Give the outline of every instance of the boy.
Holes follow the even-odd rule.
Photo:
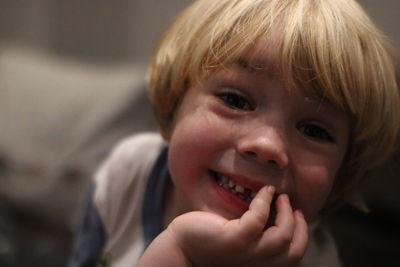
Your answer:
[[[379,166],[391,155],[399,140],[399,96],[394,73],[394,65],[385,40],[356,2],[347,0],[199,0],[181,14],[165,34],[155,52],[150,68],[150,96],[163,139],[155,134],[145,134],[127,139],[118,146],[97,174],[92,199],[88,205],[73,262],[80,266],[95,263],[100,253],[115,266],[263,266],[295,266],[303,261],[304,266],[340,266],[332,239],[317,222],[319,214],[345,202],[350,202],[361,207],[355,190],[364,177]]]

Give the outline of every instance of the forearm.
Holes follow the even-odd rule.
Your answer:
[[[184,255],[182,251],[176,241],[174,237],[166,230],[159,235],[149,246],[145,251],[138,263],[136,267],[145,267],[152,266],[156,267],[160,266],[165,267],[193,267],[193,266]]]

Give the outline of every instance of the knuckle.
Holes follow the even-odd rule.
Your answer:
[[[306,248],[307,247],[302,245],[296,244],[292,244],[292,245],[289,250],[288,257],[289,259],[293,264],[301,262],[304,256]]]
[[[281,245],[285,247],[289,246],[292,242],[292,234],[291,236],[290,232],[283,231],[280,238],[281,240]]]
[[[295,250],[291,252],[289,256],[290,260],[294,262],[298,262],[302,259],[304,255],[304,251],[297,249],[299,250]]]
[[[280,237],[276,239],[274,243],[274,251],[277,253],[282,253],[283,251],[287,251],[290,246],[291,242],[291,240],[288,236],[284,235],[285,236],[278,236]]]
[[[254,200],[253,198],[253,202],[252,205],[257,209],[265,209],[265,208],[270,206],[270,205],[269,201],[268,201],[264,199],[259,198],[255,198]]]

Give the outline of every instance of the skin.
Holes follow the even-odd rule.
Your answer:
[[[212,213],[199,211],[186,213],[174,219],[167,229],[160,234],[148,247],[137,266],[161,266],[165,267],[188,266],[226,267],[239,266],[253,267],[264,266],[298,266],[306,248],[307,240],[307,225],[301,212],[294,212],[291,208],[287,197],[280,197],[277,202],[278,214],[276,218],[276,224],[263,231],[264,226],[269,215],[273,196],[275,189],[271,186],[266,186],[261,189],[251,203],[249,208],[240,219],[228,220],[221,216]]]
[[[256,50],[257,62],[251,57],[244,57],[230,67],[214,73],[188,89],[176,114],[172,132],[163,134],[169,144],[169,170],[174,185],[170,190],[167,212],[166,229],[145,252],[139,266],[167,266],[168,259],[174,263],[169,266],[294,266],[300,262],[307,244],[307,221],[314,221],[327,198],[346,151],[349,135],[349,121],[347,116],[322,99],[310,93],[286,88],[274,68],[274,61],[264,52]],[[222,175],[259,194],[249,204],[217,184],[215,173]],[[268,223],[268,218],[276,215],[276,219]],[[272,204],[272,198],[277,198],[276,205]]]

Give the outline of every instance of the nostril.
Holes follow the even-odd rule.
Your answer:
[[[254,158],[258,156],[257,155],[255,152],[251,151],[247,151],[246,154],[247,155],[250,157]]]
[[[248,157],[253,158],[258,158],[258,157],[257,153],[256,153],[252,151],[247,151],[246,154]],[[278,162],[277,161],[273,159],[270,159],[266,161],[267,163],[271,165],[278,166]]]
[[[252,151],[249,151],[245,152],[245,154],[249,159],[261,161],[268,164],[269,165],[274,167],[278,167],[280,166],[279,161],[272,158],[272,159],[265,159],[260,158],[258,154],[256,152]]]
[[[278,165],[277,161],[273,160],[268,160],[267,162],[272,165],[277,166],[278,166]]]
[[[262,164],[265,164],[271,167],[280,169],[286,167],[288,163],[288,157],[286,149],[288,144],[279,135],[279,139],[264,134],[262,135],[252,135],[241,137],[238,141],[236,146],[236,150],[241,156],[250,160],[256,161]]]

